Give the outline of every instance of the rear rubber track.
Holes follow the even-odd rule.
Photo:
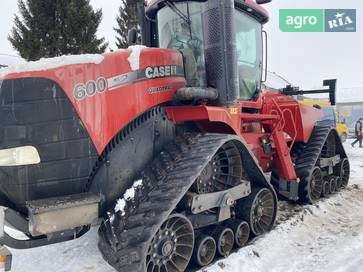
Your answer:
[[[115,268],[121,272],[142,272],[146,271],[145,262],[148,249],[151,240],[162,224],[174,210],[182,198],[187,192],[213,156],[219,149],[225,143],[232,140],[238,140],[237,136],[217,134],[187,134],[182,137],[178,137],[174,142],[166,146],[163,152],[160,153],[141,175],[144,184],[136,190],[134,199],[127,200],[125,210],[116,212],[110,210],[107,217],[100,227],[99,233],[100,237],[99,242],[99,248],[105,259]]]
[[[318,161],[322,153],[325,144],[327,143],[329,136],[333,133],[334,129],[329,126],[321,126],[317,125],[315,128],[309,141],[303,148],[296,161],[295,162],[295,168],[297,175],[301,180],[299,191],[300,201],[304,203],[309,202],[308,194],[309,186],[308,180],[311,174],[314,169],[319,163]],[[344,149],[339,139],[337,139],[336,144],[339,145],[339,150],[341,150],[341,160],[347,157],[344,151]]]

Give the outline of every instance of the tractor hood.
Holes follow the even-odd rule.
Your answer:
[[[181,54],[175,50],[150,48],[136,45],[127,49],[101,55],[64,56],[32,62],[6,68],[0,70],[0,81],[3,87],[9,88],[11,82],[18,83],[30,78],[46,79],[55,84],[66,96],[79,116],[100,154],[112,138],[120,129],[141,113],[157,105],[171,100],[177,89],[186,86],[184,75],[183,58]],[[22,89],[20,95],[31,97],[32,89]],[[102,116],[115,116],[114,119],[107,118]]]

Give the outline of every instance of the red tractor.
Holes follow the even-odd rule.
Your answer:
[[[269,0],[194,0],[188,1],[154,0],[144,5],[143,1],[138,2],[143,46],[132,46],[128,49],[105,54],[79,57],[70,56],[29,64],[19,70],[0,72],[0,200],[5,212],[1,219],[27,236],[28,240],[17,240],[5,233],[1,239],[2,243],[14,248],[29,248],[74,239],[86,233],[92,224],[99,221],[99,247],[105,259],[119,272],[183,272],[193,262],[200,266],[207,266],[218,256],[226,256],[236,247],[243,247],[252,238],[272,230],[276,218],[278,198],[304,203],[314,203],[321,197],[347,186],[349,178],[349,162],[336,130],[320,120],[324,114],[317,108],[300,105],[292,96],[307,93],[328,92],[334,105],[336,80],[326,80],[324,90],[302,91],[290,86],[273,94],[261,88],[264,75],[264,34],[262,27],[268,20],[268,14],[260,5]],[[136,42],[134,29],[130,34],[130,42]]]

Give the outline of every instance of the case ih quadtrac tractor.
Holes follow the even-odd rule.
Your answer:
[[[128,49],[96,56],[62,58],[70,62],[48,65],[47,61],[29,65],[28,69],[4,72],[0,82],[0,201],[5,210],[4,221],[27,236],[28,240],[17,240],[5,233],[1,243],[14,248],[30,248],[73,239],[82,236],[94,222],[99,222],[99,248],[106,260],[119,272],[185,272],[191,263],[206,267],[216,256],[225,257],[236,247],[243,247],[248,240],[271,230],[275,222],[278,198],[304,203],[314,203],[321,197],[345,187],[349,178],[349,162],[335,129],[319,121],[324,114],[317,108],[301,105],[292,97],[300,94],[326,92],[334,105],[336,80],[325,80],[323,90],[303,91],[289,86],[277,92],[268,92],[261,87],[264,74],[264,33],[261,28],[268,20],[268,13],[259,5],[269,1],[235,0],[180,1],[153,0],[144,5],[142,0],[138,5],[143,44],[148,47],[133,46]]]

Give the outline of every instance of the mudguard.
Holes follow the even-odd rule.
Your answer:
[[[100,193],[102,198],[100,209],[100,214],[104,214],[105,210],[115,203],[116,199],[120,197],[132,184],[139,176],[148,163],[152,161],[155,155],[159,153],[163,146],[175,137],[175,126],[166,116],[164,108],[157,107],[140,115],[130,123],[114,137],[101,156],[92,173],[86,190],[97,194]]]

